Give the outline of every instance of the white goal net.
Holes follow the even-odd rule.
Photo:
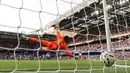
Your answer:
[[[61,73],[129,73],[130,71],[129,67],[130,63],[130,26],[129,22],[130,20],[129,16],[130,14],[130,5],[129,0],[0,0],[0,72],[23,73]],[[60,45],[59,44],[58,49],[52,52],[43,50],[41,49],[46,47],[41,44],[40,42],[43,40],[51,41],[51,42],[55,41],[58,37],[54,28],[55,26],[59,26],[60,33],[64,36],[68,36],[67,41],[67,46],[69,50],[74,56],[74,58],[68,56],[65,50],[59,49]],[[104,66],[104,65],[100,60],[100,55],[102,51],[107,51],[115,53],[116,61],[113,66],[109,67]],[[40,41],[38,44],[26,39],[23,39],[22,35],[29,37],[37,38]]]

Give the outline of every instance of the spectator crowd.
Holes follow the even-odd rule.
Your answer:
[[[8,52],[2,52],[0,49],[0,59],[5,60],[11,60],[15,58],[19,60],[37,60],[38,58],[42,60],[50,59],[52,60],[57,59],[56,55],[55,54],[47,53],[39,53],[38,56],[32,52],[31,52],[27,54],[23,54],[23,52],[15,52],[17,53],[6,51]],[[99,36],[94,36],[90,35],[89,34],[90,38],[87,38],[89,40],[94,40],[96,41],[98,37],[98,42],[92,43],[91,42],[83,45],[71,47],[68,49],[71,51],[87,51],[85,52],[89,51],[100,52],[106,50],[107,50],[107,46],[106,42],[102,42],[101,39],[99,39]],[[118,51],[116,51],[115,55],[117,58],[118,59],[122,59],[120,60],[126,59],[130,60],[130,51],[129,53],[130,47],[130,38],[126,37],[128,38],[120,39],[122,38],[118,38],[118,40],[116,40],[112,41],[112,48],[113,50],[117,50],[118,48],[120,48],[119,50],[122,50],[117,52]],[[84,54],[86,55],[83,55],[79,58],[84,59],[99,59],[99,55],[94,55],[88,56],[88,54]],[[75,43],[71,42],[70,44],[73,44],[81,42],[86,42],[86,39],[86,38],[81,38],[83,39],[76,40]],[[71,59],[70,57],[66,56],[59,56],[59,59]],[[29,48],[27,47],[29,46],[25,47],[26,44],[20,44],[20,46],[18,47],[25,48]],[[6,46],[10,46],[10,48],[14,48],[13,45],[9,45],[13,42],[10,43],[5,45]],[[106,37],[104,36],[100,36],[100,38],[104,38]],[[115,36],[115,34],[112,35]],[[3,45],[2,43],[1,46]],[[15,57],[14,55],[15,53]],[[128,48],[125,48],[126,47]]]

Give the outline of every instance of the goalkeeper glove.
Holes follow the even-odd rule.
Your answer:
[[[29,37],[28,37],[24,35],[22,35],[22,38],[25,40],[29,40]]]
[[[55,24],[55,28],[59,28],[59,24]]]

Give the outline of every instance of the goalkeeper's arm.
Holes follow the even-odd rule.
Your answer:
[[[69,51],[67,46],[65,47],[66,53],[69,55],[67,56],[74,57],[72,53]]]
[[[56,31],[57,33],[58,39],[63,39],[63,37],[60,33],[60,31],[58,27],[56,27]]]

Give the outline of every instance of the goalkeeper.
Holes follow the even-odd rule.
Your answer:
[[[61,50],[59,49],[64,50],[65,50],[68,55],[68,56],[73,57],[72,53],[68,50],[68,45],[67,47],[66,39],[63,39],[65,38],[61,35],[58,27],[55,28],[55,29],[57,33],[58,39],[55,41],[49,42],[51,41],[42,40],[40,41],[39,39],[30,37],[26,37],[25,35],[22,35],[22,38],[27,40],[31,40],[33,42],[37,43],[41,42],[41,45],[45,47],[41,49],[44,49],[42,50],[49,51],[56,51],[57,49]]]

